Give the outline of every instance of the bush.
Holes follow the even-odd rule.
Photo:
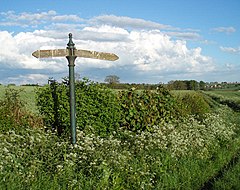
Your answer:
[[[101,84],[94,83],[86,79],[82,81],[78,81],[75,85],[76,97],[76,101],[77,127],[81,130],[93,130],[98,134],[103,135],[103,136],[116,130],[119,126],[120,121],[122,117],[121,109],[116,97],[112,92],[112,91],[100,85]],[[43,87],[38,88],[37,92],[37,105],[41,114],[44,116],[45,125],[49,128],[57,129],[60,134],[64,131],[68,131],[70,127],[70,121],[69,114],[70,116],[69,95],[69,89],[67,83],[60,83],[52,82],[51,84]]]
[[[208,102],[209,102],[204,96],[204,95],[199,92],[191,91],[189,92],[182,92],[181,95],[177,96],[177,98],[179,105],[178,109],[182,116],[190,115],[194,115],[199,118],[201,119],[205,116],[203,115],[207,113],[210,111],[210,106]]]
[[[175,110],[175,101],[173,97],[169,92],[169,91],[162,86],[160,86],[154,91],[148,91],[150,90],[142,91],[137,91],[134,89],[127,91],[121,91],[119,94],[119,98],[122,109],[124,114],[122,126],[134,131],[141,130],[141,131],[146,130],[151,130],[152,125],[158,125],[163,122],[167,122],[173,119],[177,114]]]

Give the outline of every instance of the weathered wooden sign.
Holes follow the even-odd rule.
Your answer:
[[[119,57],[112,53],[108,53],[85,50],[79,50],[75,49],[74,51],[74,55],[78,57],[90,58],[95,59],[105,60],[114,61],[118,59],[118,58]],[[37,58],[41,58],[58,57],[65,57],[69,55],[69,50],[67,49],[56,49],[54,50],[38,50],[32,53],[33,56]]]
[[[70,96],[70,116],[71,134],[72,144],[76,144],[76,112],[75,93],[75,82],[74,73],[75,59],[78,57],[88,58],[104,60],[114,61],[120,58],[116,55],[112,53],[99,52],[86,50],[79,50],[75,48],[75,45],[72,40],[72,35],[73,34],[69,33],[69,41],[66,49],[62,49],[44,50],[38,50],[32,53],[33,56],[37,58],[41,58],[62,57],[66,57],[68,61],[69,65],[69,76]]]

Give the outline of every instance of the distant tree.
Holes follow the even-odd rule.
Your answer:
[[[6,86],[16,86],[16,84],[12,83],[11,83]]]
[[[110,75],[106,76],[106,77],[104,81],[105,82],[111,84],[116,84],[120,82],[120,78],[118,76],[114,75]]]
[[[200,81],[199,84],[199,89],[201,90],[205,90],[206,88],[206,83],[204,81]]]
[[[37,84],[23,84],[19,86],[39,86],[38,82]]]
[[[78,82],[79,82],[81,78],[79,73],[74,72],[76,73],[74,74],[75,76],[75,81]]]
[[[190,81],[183,81],[185,82],[187,86],[187,90],[198,90],[199,89],[199,85],[197,81],[193,80],[188,80]]]
[[[177,80],[172,83],[174,91],[175,90],[187,90],[187,86],[186,82],[178,80]]]

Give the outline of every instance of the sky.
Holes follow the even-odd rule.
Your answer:
[[[53,78],[59,81],[64,77],[68,77],[68,63],[66,58],[52,58],[38,59],[32,56],[32,51],[48,49],[65,49],[68,42],[68,34],[72,33],[76,49],[90,50],[113,53],[120,57],[116,62],[77,57],[75,64],[75,72],[82,77],[86,77],[93,81],[103,82],[107,75],[116,75],[120,78],[120,82],[129,83],[166,83],[173,80],[192,80],[208,82],[240,82],[240,0],[234,0],[113,0],[43,0],[39,1],[33,0],[0,0],[0,84],[6,84],[13,83],[18,85],[25,84],[46,84],[49,78]]]

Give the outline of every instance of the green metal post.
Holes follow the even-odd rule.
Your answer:
[[[67,45],[68,46],[67,48],[69,51],[69,55],[67,56],[66,57],[68,61],[69,65],[69,78],[70,96],[70,116],[71,134],[71,138],[72,144],[75,144],[76,142],[76,109],[75,92],[75,84],[74,69],[75,63],[74,65],[75,60],[77,57],[74,52],[75,48],[75,45],[72,40],[72,35],[73,34],[69,33],[69,41]]]

